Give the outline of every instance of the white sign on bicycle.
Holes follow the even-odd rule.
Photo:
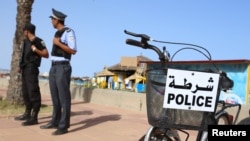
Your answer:
[[[165,108],[190,110],[201,111],[213,112],[215,109],[217,97],[217,93],[219,82],[219,74],[215,73],[210,73],[195,71],[184,70],[172,69],[168,69],[167,76],[165,92],[164,101],[163,107]]]

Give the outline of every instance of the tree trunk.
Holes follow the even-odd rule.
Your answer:
[[[13,41],[13,51],[12,56],[10,74],[10,78],[7,93],[6,99],[12,103],[21,104],[23,103],[21,81],[22,78],[17,76],[20,76],[17,72],[19,65],[20,58],[21,54],[21,44],[24,38],[23,31],[23,29],[26,23],[30,23],[31,19],[32,3],[33,5],[34,0],[16,0],[17,2],[17,7],[16,24],[16,28],[15,35]]]

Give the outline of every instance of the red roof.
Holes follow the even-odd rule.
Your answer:
[[[192,60],[186,61],[188,60],[182,61],[178,61],[166,62],[169,64],[207,64],[211,63],[218,64],[250,64],[250,60],[243,59],[239,59],[237,60],[211,60],[213,61],[205,60]],[[158,61],[139,61],[142,63],[161,63]]]

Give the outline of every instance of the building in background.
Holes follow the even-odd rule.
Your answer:
[[[144,83],[145,81],[145,75],[146,67],[145,63],[141,63],[141,61],[152,61],[152,60],[144,56],[140,55],[140,56],[133,57],[129,57],[125,56],[121,57],[120,62],[112,66],[108,67],[101,72],[96,74],[97,79],[99,79],[97,83],[101,84],[102,89],[103,88],[107,88],[119,90],[128,90],[135,91],[137,90],[137,86]],[[106,70],[106,75],[103,75],[103,71],[104,73]],[[108,70],[108,74],[107,72]]]

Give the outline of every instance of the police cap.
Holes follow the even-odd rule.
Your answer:
[[[63,20],[61,21],[66,20],[64,19],[68,16],[63,13],[54,9],[53,7],[52,10],[52,16],[51,14],[50,18],[54,18],[59,20]]]
[[[34,34],[35,34],[35,32],[36,26],[30,23],[27,23],[23,29],[24,30],[26,30]]]

